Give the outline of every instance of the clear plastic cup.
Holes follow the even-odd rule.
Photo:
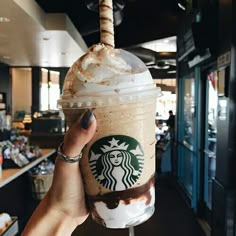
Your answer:
[[[93,219],[98,223],[108,228],[125,228],[141,224],[150,218],[154,212],[155,194],[155,186],[154,182],[155,168],[155,125],[156,99],[161,90],[154,85],[149,72],[142,61],[130,53],[123,50],[114,49],[112,55],[121,57],[127,64],[131,66],[131,74],[112,76],[111,83],[101,86],[97,86],[92,83],[88,85],[89,81],[82,83],[78,79],[78,71],[81,67],[81,59],[74,63],[68,72],[64,84],[63,93],[58,103],[63,110],[68,125],[71,126],[86,109],[92,109],[97,121],[97,129],[93,138],[83,150],[83,157],[80,163],[85,186],[85,190]],[[73,89],[79,83],[79,91]],[[83,88],[87,85],[87,89]]]

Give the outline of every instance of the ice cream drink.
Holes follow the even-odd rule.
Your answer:
[[[143,62],[135,56],[124,50],[114,48],[114,36],[112,6],[112,0],[99,0],[101,42],[89,48],[88,52],[76,61],[69,70],[64,81],[63,93],[58,103],[63,110],[68,125],[71,126],[86,109],[91,109],[96,116],[97,128],[94,136],[83,150],[83,157],[80,163],[86,194],[93,219],[98,223],[108,228],[123,228],[135,226],[149,219],[154,212],[155,194],[154,178],[155,170],[155,119],[156,101],[159,91],[154,84],[150,73]]]
[[[109,228],[124,228],[140,224],[150,218],[154,211],[155,193],[154,181],[155,165],[155,121],[156,97],[160,91],[155,86],[150,73],[142,61],[135,56],[128,52],[123,50],[110,48],[102,44],[98,44],[91,47],[86,54],[76,61],[69,70],[65,79],[63,91],[59,104],[63,110],[68,125],[71,126],[86,109],[92,109],[97,119],[97,129],[93,138],[83,150],[83,157],[80,163],[85,186],[86,193],[90,207],[92,216],[95,221]]]

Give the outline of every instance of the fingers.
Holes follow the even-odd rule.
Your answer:
[[[85,145],[90,141],[94,134],[96,129],[96,120],[91,110],[86,110],[73,126],[71,126],[69,130],[67,132],[64,138],[63,153],[68,156],[71,157],[77,156],[82,150]]]

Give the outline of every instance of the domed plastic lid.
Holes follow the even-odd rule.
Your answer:
[[[88,54],[87,53],[76,61],[69,70],[64,81],[63,92],[58,104],[59,108],[77,108],[94,107],[121,104],[129,102],[135,102],[147,96],[154,96],[156,97],[161,94],[160,88],[157,88],[154,83],[151,74],[145,65],[139,58],[128,52],[120,49],[116,49],[108,48],[101,44],[90,47]]]

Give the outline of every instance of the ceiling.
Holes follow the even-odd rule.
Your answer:
[[[69,18],[66,14],[48,14],[33,0],[0,0],[0,19],[4,22],[0,22],[0,61],[13,66],[42,66],[65,67],[69,66],[80,56],[86,51],[87,46],[77,29],[74,26]]]
[[[177,1],[175,0],[113,0],[114,8],[115,13],[120,12],[120,14],[115,14],[115,43],[116,47],[121,48],[127,47],[154,40],[176,35],[176,17],[180,12],[177,7]],[[99,42],[99,16],[97,8],[97,4],[99,0],[35,0],[47,13],[66,13],[70,18],[84,39],[87,45],[90,46],[95,43]],[[93,10],[89,10],[87,6],[92,6]]]
[[[72,63],[86,51],[88,47],[95,43],[99,42],[99,24],[97,8],[96,4],[98,0],[0,0],[0,62],[15,66],[70,67]],[[155,77],[160,78],[167,75],[160,67],[165,60],[170,66],[169,70],[173,71],[174,67],[175,53],[172,49],[175,41],[177,18],[182,12],[177,6],[177,0],[113,0],[115,14],[115,44],[117,48],[123,48],[130,51],[138,56],[153,70],[152,74],[156,74]],[[164,51],[169,50],[166,54],[160,53],[160,50],[155,47],[156,42],[163,45],[167,45],[169,47],[161,47]],[[158,69],[157,64],[160,60],[160,65]],[[176,75],[171,74],[171,78]]]

